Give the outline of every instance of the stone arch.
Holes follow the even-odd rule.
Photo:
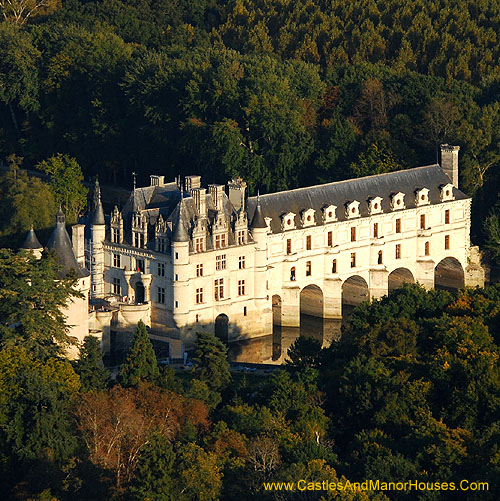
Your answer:
[[[315,317],[323,318],[323,293],[320,287],[312,284],[304,287],[300,293],[300,311],[301,315],[307,315]]]
[[[215,336],[225,343],[227,343],[229,339],[229,320],[227,315],[223,314],[219,314],[215,320]]]
[[[342,286],[342,315],[346,316],[351,313],[353,308],[365,301],[369,300],[369,288],[365,279],[358,275],[354,275],[345,280]]]
[[[460,262],[455,257],[446,257],[437,264],[434,270],[434,285],[435,289],[456,290],[464,287],[465,283],[464,276],[464,271]]]
[[[134,287],[135,291],[135,302],[138,303],[144,303],[145,301],[145,289],[144,284],[140,281],[138,281],[135,285]]]
[[[390,273],[388,277],[388,291],[389,293],[393,290],[401,287],[404,283],[415,283],[415,279],[413,273],[409,269],[405,268],[397,268]]]
[[[282,298],[278,295],[273,295],[272,298],[272,305],[273,321],[273,325],[281,325]]]

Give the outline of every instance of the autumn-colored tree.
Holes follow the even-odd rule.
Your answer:
[[[151,432],[156,432],[171,442],[179,434],[185,422],[189,422],[196,426],[206,427],[207,423],[207,412],[202,404],[194,404],[175,394],[152,385],[141,383],[135,388],[124,388],[118,385],[109,391],[92,392],[81,394],[76,405],[75,414],[78,426],[89,452],[90,459],[96,464],[112,470],[116,476],[116,484],[119,488],[131,479],[139,459],[141,450],[149,440]]]
[[[24,25],[27,21],[40,15],[44,15],[49,14],[61,7],[61,0],[0,0],[0,9],[5,20],[20,26]]]

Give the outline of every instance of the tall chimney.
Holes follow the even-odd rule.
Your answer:
[[[241,207],[242,210],[246,210],[245,203],[245,193],[247,185],[243,180],[239,179],[233,179],[228,183],[229,193],[229,199],[233,206],[237,212]]]
[[[442,170],[446,173],[453,185],[458,189],[458,153],[461,147],[457,146],[453,146],[446,144],[441,144],[441,166]]]

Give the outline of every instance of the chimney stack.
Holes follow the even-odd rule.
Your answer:
[[[458,153],[461,147],[457,146],[453,146],[446,144],[441,144],[441,168],[447,175],[454,186],[454,187],[458,188]]]

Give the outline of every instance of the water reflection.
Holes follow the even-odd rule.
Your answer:
[[[314,317],[307,315],[301,315],[301,327],[288,327],[274,326],[272,335],[259,338],[240,341],[229,344],[228,349],[229,360],[233,362],[251,363],[274,364],[278,365],[284,363],[288,350],[293,343],[300,335],[312,337],[320,341],[323,346],[329,346],[332,341],[338,339],[341,334],[342,319],[325,319]]]

